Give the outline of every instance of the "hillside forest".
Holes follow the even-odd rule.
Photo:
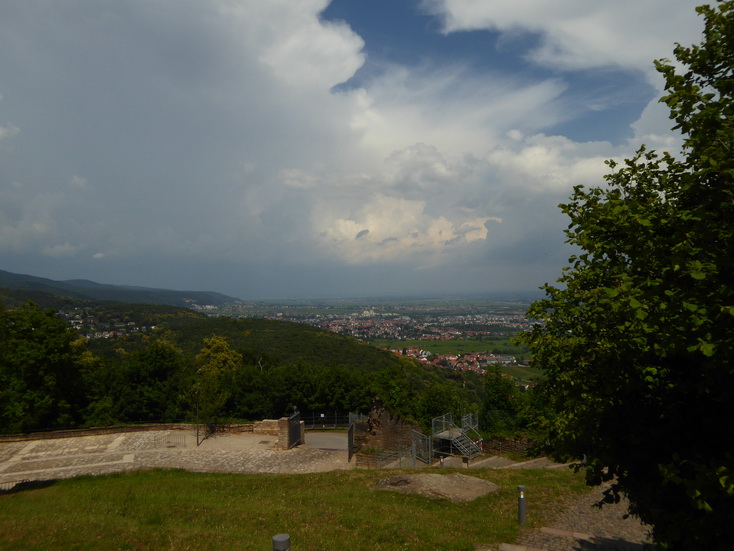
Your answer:
[[[282,417],[297,408],[302,414],[367,412],[376,399],[393,414],[418,423],[427,430],[433,417],[445,414],[479,413],[483,429],[498,432],[517,430],[528,425],[532,402],[539,401],[532,391],[521,393],[513,382],[495,371],[484,376],[421,365],[409,357],[399,356],[355,339],[303,324],[263,319],[210,318],[185,308],[109,302],[101,305],[85,303],[85,307],[105,308],[155,327],[151,332],[110,339],[86,340],[54,312],[30,300],[0,307],[0,433],[11,433],[77,427],[91,427],[154,422],[193,421],[198,417],[204,423],[230,423]]]

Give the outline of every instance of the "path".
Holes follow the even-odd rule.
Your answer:
[[[195,433],[191,431],[160,431],[138,432],[4,443],[0,443],[0,489],[9,489],[14,482],[67,478],[85,474],[99,474],[153,468],[178,468],[198,472],[267,473],[295,473],[320,472],[352,468],[348,461],[346,448],[338,450],[328,435],[321,437],[315,433],[307,435],[307,444],[290,450],[276,449],[277,437],[252,434],[221,435],[210,438],[197,447]]]
[[[626,499],[616,504],[608,504],[600,508],[594,506],[602,498],[602,488],[596,488],[587,494],[570,498],[560,507],[558,512],[547,522],[547,526],[537,530],[523,529],[516,543],[512,545],[502,544],[499,551],[641,551],[650,548],[649,527],[642,525],[639,520],[632,518],[624,518],[628,505]]]
[[[627,511],[628,502],[623,500],[616,504],[608,504],[601,508],[594,506],[601,500],[604,487],[598,487],[580,496],[572,496],[558,507],[558,512],[547,521],[546,526],[537,530],[523,529],[515,544],[501,544],[499,551],[642,551],[649,548],[651,540],[649,536],[649,527],[642,525],[637,518],[623,518]],[[557,469],[566,467],[544,458],[540,458],[519,462],[515,462],[507,458],[495,456],[473,460],[467,468],[522,469]],[[448,458],[445,463],[456,468],[466,467],[459,458]],[[485,551],[484,547],[478,546],[476,551]]]

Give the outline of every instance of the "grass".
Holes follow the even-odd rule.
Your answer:
[[[500,492],[464,504],[371,489],[381,478],[405,471],[357,470],[295,475],[248,475],[193,473],[175,470],[153,470],[130,473],[69,479],[0,496],[0,549],[111,550],[257,550],[272,549],[272,536],[278,533],[289,533],[293,551],[350,549],[355,550],[475,550],[475,546],[514,542],[517,535],[517,485],[526,485],[528,525],[542,526],[543,515],[551,511],[555,501],[584,490],[583,478],[568,471],[531,471],[479,470],[461,473],[486,479],[502,486]],[[444,468],[441,473],[462,472]]]
[[[500,367],[501,371],[519,379],[524,382],[529,382],[540,377],[542,374],[542,370],[534,367],[523,365],[504,365]]]

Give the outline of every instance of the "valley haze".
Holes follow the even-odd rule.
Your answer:
[[[470,295],[466,294],[460,295],[422,295],[355,297],[305,297],[263,298],[259,299],[234,297],[211,291],[193,290],[180,290],[100,283],[84,279],[78,279],[59,281],[28,274],[17,274],[0,269],[0,297],[3,289],[37,292],[83,300],[159,304],[185,307],[207,311],[214,309],[234,314],[239,313],[255,300],[258,308],[268,304],[279,305],[294,305],[327,300],[335,304],[348,302],[349,305],[362,304],[368,305],[382,302],[395,303],[403,301],[430,301],[443,300],[447,301],[484,300],[510,301],[525,304],[540,297],[540,292],[513,292]]]

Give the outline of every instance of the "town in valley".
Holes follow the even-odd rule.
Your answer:
[[[520,332],[529,330],[532,321],[526,318],[526,311],[533,298],[515,297],[508,299],[488,298],[360,299],[241,301],[223,305],[202,305],[192,302],[191,309],[211,317],[260,318],[307,324],[346,336],[350,336],[402,355],[412,356],[422,363],[462,371],[472,371],[482,374],[490,367],[528,366],[529,357],[528,351],[514,344],[511,339]],[[88,339],[113,339],[152,331],[156,327],[148,325],[129,314],[123,317],[106,315],[97,309],[70,307],[57,312]]]

